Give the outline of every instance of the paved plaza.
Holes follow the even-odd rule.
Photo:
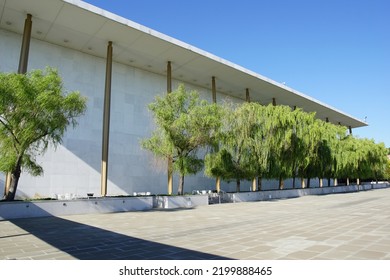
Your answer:
[[[317,259],[321,260],[368,259],[390,259],[390,189],[379,189],[365,192],[319,196],[308,196],[292,199],[257,202],[224,204],[204,206],[193,209],[159,210],[119,213],[79,215],[56,217],[17,219],[10,221],[0,221],[0,259],[141,259],[248,259],[285,260],[296,259],[300,260]]]

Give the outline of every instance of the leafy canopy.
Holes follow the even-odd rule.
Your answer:
[[[153,115],[157,126],[151,137],[141,142],[142,147],[153,152],[157,156],[161,158],[172,158],[173,162],[173,169],[181,175],[181,181],[179,184],[179,194],[182,193],[184,175],[194,174],[200,171],[203,166],[203,160],[199,156],[199,149],[206,147],[212,144],[218,132],[220,126],[222,112],[219,106],[200,99],[199,94],[195,91],[188,92],[182,84],[176,90],[163,96],[158,96],[153,103],[149,104],[149,108]]]
[[[36,156],[44,153],[51,144],[55,146],[60,144],[65,131],[69,125],[75,126],[77,122],[76,118],[84,113],[86,106],[86,99],[80,96],[79,92],[71,92],[65,95],[61,79],[56,70],[48,67],[44,71],[40,70],[34,70],[26,74],[6,73],[0,73],[0,170],[4,172],[12,172],[19,165],[33,175],[40,175],[43,171],[42,167],[36,162]]]

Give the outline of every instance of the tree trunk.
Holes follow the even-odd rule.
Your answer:
[[[218,194],[221,190],[220,187],[220,178],[218,175],[216,178],[216,190]]]
[[[293,169],[293,174],[292,172],[293,177],[293,181],[292,188],[295,189],[295,185],[296,177],[298,172],[298,168],[294,167],[296,166],[296,164],[294,160]]]
[[[260,191],[262,190],[262,177],[260,176],[258,177],[257,186],[257,190]]]
[[[184,191],[184,175],[181,175],[180,173],[179,180],[178,191],[178,195],[183,195]]]
[[[251,191],[255,192],[257,188],[257,185],[256,178],[253,178],[252,181],[252,186]]]
[[[307,178],[307,188],[310,188],[310,178]]]
[[[301,180],[301,187],[302,189],[306,188],[305,183],[305,178],[302,177]]]
[[[285,189],[284,188],[284,182],[282,176],[280,176],[279,179],[279,190]]]
[[[328,178],[328,187],[332,186],[331,185],[331,180],[332,179]]]
[[[18,183],[20,177],[21,171],[21,160],[18,160],[17,164],[15,168],[11,173],[10,178],[10,184],[8,190],[7,189],[4,198],[7,201],[13,201],[15,197],[17,189]]]
[[[240,192],[240,181],[238,178],[236,182],[237,183],[236,188],[236,192]]]
[[[4,189],[3,198],[5,198],[8,192],[10,183],[11,174],[12,173],[8,172],[7,171],[4,185]]]

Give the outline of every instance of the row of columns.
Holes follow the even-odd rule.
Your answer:
[[[172,194],[173,190],[173,179],[172,158],[168,158],[168,194]],[[171,61],[167,61],[167,93],[172,92],[172,65]],[[216,96],[217,92],[216,83],[216,77],[212,75],[212,82],[211,86],[212,94],[212,102],[215,103],[217,102]],[[259,183],[255,177],[252,181],[251,191],[255,191],[262,186],[260,182],[261,178],[259,178]],[[245,89],[246,96],[245,98],[246,102],[251,102],[249,87]],[[216,177],[216,191],[220,193],[220,181],[221,183],[220,177]],[[276,106],[276,98],[272,98],[272,102],[273,106]],[[323,186],[323,179],[319,179],[320,188]],[[334,186],[337,186],[337,177],[334,180]],[[352,134],[352,130],[351,126],[348,126],[350,134]],[[303,179],[301,184],[304,189],[305,185],[304,180]],[[280,182],[280,188],[283,188],[283,182]],[[329,118],[327,117],[325,122],[329,122]],[[295,111],[296,106],[292,107]]]
[[[112,42],[110,41],[107,48],[106,69],[106,75],[104,100],[103,123],[102,148],[101,178],[101,195],[106,197],[107,193],[108,164],[109,140],[110,116],[111,83],[112,69],[112,57],[113,51]],[[169,156],[167,167],[167,190],[168,194],[173,194],[173,158]],[[167,93],[172,93],[172,61],[167,61]],[[216,96],[217,92],[216,83],[216,77],[212,75],[212,100],[215,104],[217,101]],[[252,182],[252,191],[257,191],[257,183],[255,177]],[[220,177],[216,177],[216,190],[220,192]],[[251,103],[249,88],[246,88],[246,101]],[[276,107],[276,98],[272,98],[272,104]],[[334,179],[335,185],[337,185],[337,179]],[[352,134],[352,129],[349,127],[350,134]],[[322,178],[319,183],[322,187]],[[31,32],[31,24],[30,26],[30,34]]]
[[[101,177],[101,195],[106,197],[107,193],[109,150],[110,115],[111,101],[111,91],[112,69],[113,46],[113,42],[109,40],[107,48],[106,65],[105,82],[104,99],[103,118],[102,141]],[[32,26],[32,18],[31,14],[27,14],[25,21],[18,69],[18,73],[23,74],[27,72],[28,61]],[[168,160],[168,194],[172,194],[173,190],[173,160],[171,156]],[[167,93],[172,92],[172,65],[171,61],[167,61]],[[212,100],[215,104],[217,101],[216,96],[217,92],[216,85],[216,77],[212,75]],[[7,191],[10,183],[10,173],[7,173],[5,191]],[[249,88],[246,88],[246,101],[251,103]],[[219,176],[216,180],[216,190],[220,192],[220,179]],[[252,190],[256,191],[256,177],[252,183]],[[276,99],[272,98],[272,104],[276,107]],[[350,133],[352,134],[352,130],[349,126]]]

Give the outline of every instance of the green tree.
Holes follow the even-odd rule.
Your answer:
[[[205,100],[201,100],[198,93],[195,91],[188,92],[183,85],[179,85],[178,89],[161,97],[157,97],[154,103],[149,104],[149,108],[153,114],[157,127],[150,138],[144,139],[141,143],[142,147],[151,151],[157,156],[163,158],[167,158],[172,157],[174,171],[179,173],[178,195],[184,194],[184,176],[190,174],[196,174],[203,166],[203,160],[199,155],[201,148],[205,148],[212,144],[215,137],[221,125],[221,108],[216,104],[210,104]]]
[[[303,171],[303,176],[308,177],[308,182],[307,187],[310,187],[310,178],[328,178],[328,186],[330,182],[330,178],[334,177],[337,160],[337,153],[338,153],[340,139],[344,139],[346,128],[342,126],[338,126],[318,119],[316,119],[310,127],[311,133],[310,140],[312,144],[313,151],[310,155],[309,163]]]
[[[341,151],[339,155],[337,170],[338,176],[346,178],[359,179],[377,179],[383,177],[386,169],[387,155],[387,151],[383,143],[377,144],[373,140],[356,138],[351,135],[341,140]]]
[[[384,174],[383,179],[389,181],[390,177],[390,159],[387,159],[387,161]]]
[[[5,191],[4,200],[14,200],[22,169],[35,176],[41,175],[43,171],[42,167],[36,162],[36,156],[41,155],[48,149],[49,145],[57,146],[61,142],[68,125],[77,126],[77,118],[86,111],[86,99],[77,92],[72,92],[65,94],[60,76],[56,70],[48,67],[44,70],[34,70],[26,74],[6,73],[0,73],[0,170],[10,174],[10,182]]]
[[[257,190],[261,190],[261,183],[262,177],[268,172],[269,161],[271,153],[272,143],[269,136],[269,126],[271,122],[269,111],[273,107],[269,106],[268,107],[257,103],[249,103],[247,111],[251,121],[248,128],[248,137],[247,146],[248,144],[247,164],[252,171],[251,174],[258,177],[258,181]]]
[[[325,130],[325,135],[324,139],[330,151],[330,160],[326,166],[326,170],[324,172],[324,177],[328,179],[328,186],[330,186],[330,178],[337,178],[337,169],[339,157],[340,153],[341,153],[342,145],[341,141],[346,137],[347,128],[344,126],[336,125],[329,123],[325,123],[324,132]]]
[[[383,142],[378,144],[373,140],[367,139],[358,139],[361,143],[361,148],[364,152],[364,157],[360,161],[359,175],[361,179],[375,179],[377,182],[379,178],[384,178],[386,171],[386,165],[388,160],[387,157],[387,150]]]
[[[315,147],[314,143],[315,133],[313,126],[315,122],[315,113],[308,113],[299,108],[297,108],[291,112],[292,122],[292,130],[290,144],[291,142],[290,148],[284,152],[284,159],[287,165],[291,170],[290,174],[292,175],[293,179],[293,189],[296,185],[295,180],[297,176],[305,177],[306,174],[303,174],[309,165],[312,159]]]
[[[275,106],[269,105],[266,107],[267,111],[266,118],[267,120],[265,128],[267,137],[262,141],[266,141],[270,151],[270,155],[268,163],[268,168],[265,177],[269,179],[279,179],[279,188],[283,189],[283,179],[287,178],[292,176],[292,162],[290,154],[292,150],[294,130],[295,120],[293,113],[290,107],[281,105]]]
[[[271,105],[265,106],[253,103],[251,110],[253,120],[249,132],[249,140],[250,138],[248,153],[249,158],[248,164],[254,171],[260,182],[262,177],[275,179],[279,179],[279,187],[282,188],[283,178],[292,175],[293,156],[295,151],[293,143],[295,134],[294,127],[296,121],[295,116],[290,107],[286,106],[275,106]]]
[[[205,175],[212,177],[219,177],[227,181],[236,180],[236,192],[240,191],[241,180],[246,179],[254,179],[261,167],[260,162],[258,158],[259,154],[255,154],[256,143],[262,143],[258,141],[258,136],[260,124],[259,120],[261,105],[254,103],[245,103],[236,107],[231,104],[224,104],[224,119],[222,131],[218,136],[219,148],[206,156],[206,160]]]

